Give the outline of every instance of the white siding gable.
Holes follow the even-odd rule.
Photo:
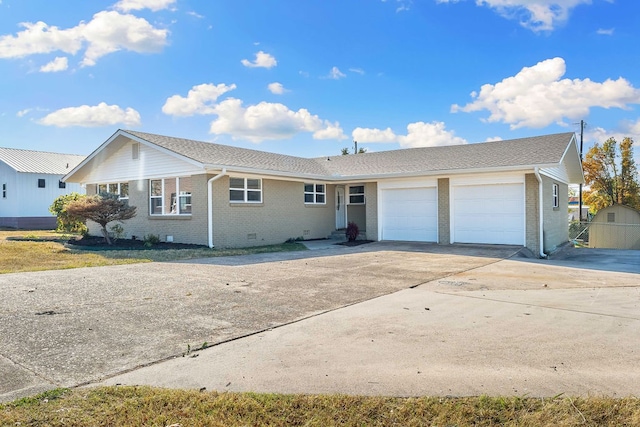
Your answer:
[[[154,178],[181,176],[202,173],[202,168],[169,154],[163,152],[152,146],[139,143],[138,158],[134,158],[134,150],[132,146],[135,142],[129,140],[109,156],[98,155],[84,166],[90,169],[83,181],[87,183],[101,183],[116,182]]]

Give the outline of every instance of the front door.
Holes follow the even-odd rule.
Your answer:
[[[345,190],[344,186],[336,186],[335,202],[336,206],[336,229],[342,229],[346,228],[346,213],[345,194]]]

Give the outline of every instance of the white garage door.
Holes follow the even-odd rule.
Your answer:
[[[388,189],[382,190],[382,216],[381,220],[382,226],[382,240],[418,241],[437,242],[437,196],[435,188],[411,188],[409,189]]]
[[[453,242],[466,243],[505,244],[524,245],[525,209],[524,184],[497,184],[493,185],[479,185],[455,186],[453,193]]]

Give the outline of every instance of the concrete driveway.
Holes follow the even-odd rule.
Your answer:
[[[140,384],[244,391],[410,395],[433,394],[524,394],[541,395],[599,393],[615,395],[640,394],[640,339],[640,278],[639,274],[564,266],[561,260],[541,261],[513,257],[516,248],[375,243],[353,248],[339,247],[321,251],[212,259],[176,263],[136,265],[0,276],[2,355],[0,365],[0,398],[5,400],[56,386],[70,386],[103,380],[105,384]],[[205,342],[213,347],[174,359]],[[640,251],[632,264],[640,271]]]

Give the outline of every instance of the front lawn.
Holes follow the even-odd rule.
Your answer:
[[[290,243],[239,249],[212,249],[200,246],[195,246],[188,248],[171,249],[163,247],[158,249],[142,247],[133,249],[98,250],[64,244],[73,236],[48,231],[0,230],[0,274],[33,271],[126,264],[159,261],[165,262],[189,259],[262,253],[306,250],[305,246],[299,243]]]

